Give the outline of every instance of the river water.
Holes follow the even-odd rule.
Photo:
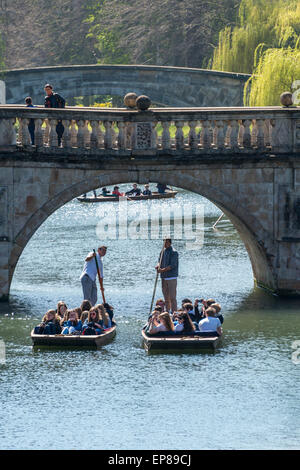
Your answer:
[[[299,299],[280,299],[254,287],[250,262],[243,244],[229,220],[224,217],[213,231],[211,227],[222,212],[211,203],[198,195],[180,190],[175,200],[130,202],[130,239],[113,239],[114,227],[108,226],[109,240],[103,240],[104,217],[114,218],[114,203],[98,204],[82,204],[74,200],[55,212],[34,235],[20,258],[12,284],[10,304],[0,304],[0,338],[5,345],[6,354],[0,365],[0,449],[300,449],[300,410],[299,387],[300,365],[292,345],[300,339],[300,322]],[[222,305],[224,337],[220,349],[214,353],[186,354],[147,354],[141,345],[141,330],[149,310],[155,277],[154,267],[162,244],[161,239],[151,239],[143,224],[152,209],[162,209],[165,215],[175,204],[186,209],[193,206],[194,214],[193,226],[204,246],[189,247],[187,240],[174,240],[173,244],[180,254],[180,277],[178,281],[178,300],[187,297],[213,297]],[[82,295],[79,278],[85,257],[89,251],[103,242],[109,247],[104,262],[106,298],[114,305],[118,329],[115,341],[98,351],[33,350],[29,333],[49,308],[55,308],[58,300],[65,300],[70,307],[81,305]],[[135,231],[134,219],[138,217],[141,232]],[[201,224],[201,210],[204,209],[205,223]],[[159,283],[156,297],[162,296]],[[140,232],[146,239],[137,239]]]

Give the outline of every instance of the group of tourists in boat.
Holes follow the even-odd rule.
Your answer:
[[[221,336],[223,319],[221,312],[221,305],[211,298],[207,299],[197,299],[193,301],[189,298],[182,299],[181,308],[177,308],[177,283],[179,258],[178,253],[173,247],[171,239],[166,238],[155,268],[157,272],[156,282],[160,273],[163,298],[157,300],[154,309],[148,318],[148,322],[143,331],[150,336],[163,334],[188,335]],[[56,310],[48,310],[39,325],[34,328],[34,335],[100,335],[107,332],[111,328],[115,327],[113,307],[105,301],[103,282],[103,258],[107,252],[107,246],[101,246],[89,253],[86,257],[80,278],[82,286],[84,300],[80,307],[69,309],[64,301],[59,301]],[[97,303],[97,290],[96,281],[98,276],[103,303]],[[154,289],[151,308],[152,309],[155,292]]]
[[[166,311],[166,302],[161,298],[156,301],[155,307],[148,319],[148,323],[145,329],[146,333],[150,335],[161,333],[188,334],[192,334],[197,332],[206,333],[212,333],[221,336],[222,332],[223,315],[220,313],[221,309],[221,305],[211,298],[206,300],[204,299],[195,299],[193,303],[189,298],[182,299],[182,307],[175,311]]]
[[[133,185],[131,189],[127,191],[123,192],[119,192],[119,186],[114,186],[112,191],[110,191],[105,187],[101,188],[101,192],[98,196],[95,189],[93,190],[94,198],[99,198],[115,197],[115,198],[128,196],[128,197],[132,196],[133,197],[142,196],[151,197],[153,194],[150,188],[150,184],[145,184],[143,189],[138,187],[137,183],[133,183]],[[161,195],[165,195],[167,191],[171,191],[177,193],[166,185],[161,183],[156,184],[157,190],[156,194]],[[81,197],[86,199],[86,193]]]
[[[79,307],[69,309],[64,301],[59,301],[56,309],[51,309],[47,311],[43,317],[41,322],[34,330],[34,334],[57,335],[57,334],[68,335],[100,335],[104,333],[113,326],[114,322],[113,317],[113,307],[107,303],[103,304],[99,304],[92,306],[90,300],[84,300]]]

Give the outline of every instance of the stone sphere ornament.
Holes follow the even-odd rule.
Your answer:
[[[136,105],[139,110],[141,111],[145,111],[150,107],[151,103],[151,101],[149,97],[145,95],[141,95],[137,98],[136,103]]]
[[[291,92],[283,92],[280,96],[280,101],[283,106],[288,107],[293,105],[293,97]]]
[[[131,108],[135,108],[136,106],[137,94],[133,92],[132,92],[125,94],[124,100],[123,100],[126,107]]]

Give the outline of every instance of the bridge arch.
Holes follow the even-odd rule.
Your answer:
[[[215,186],[209,184],[199,183],[197,176],[167,170],[159,172],[159,178],[157,171],[147,170],[143,171],[123,170],[121,171],[109,171],[101,173],[95,170],[94,175],[88,179],[82,178],[62,190],[57,190],[50,199],[39,207],[32,215],[16,236],[9,259],[9,290],[18,260],[27,244],[36,231],[51,214],[64,205],[80,195],[102,186],[107,186],[119,183],[126,183],[135,181],[139,183],[158,182],[172,185],[199,194],[212,202],[226,214],[238,232],[248,253],[251,263],[254,277],[260,285],[275,289],[276,283],[276,277],[268,253],[272,243],[268,234],[261,224],[258,218],[248,212],[246,207],[237,200],[232,198],[231,194],[227,193]]]

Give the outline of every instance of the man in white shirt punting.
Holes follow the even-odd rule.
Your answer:
[[[104,292],[103,281],[103,268],[102,257],[105,256],[107,249],[104,245],[98,248],[97,253],[91,252],[86,257],[82,273],[80,277],[81,282],[83,291],[84,300],[89,300],[93,306],[97,301],[97,290],[96,283],[97,271],[96,258],[97,260],[100,273],[100,288],[102,292]]]

